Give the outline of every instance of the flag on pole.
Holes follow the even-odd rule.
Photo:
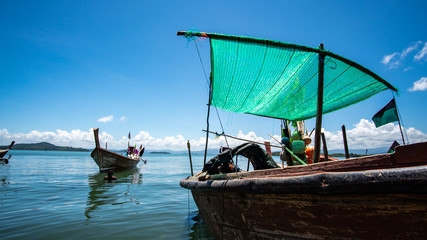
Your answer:
[[[399,120],[398,117],[395,101],[394,97],[389,103],[372,117],[373,122],[374,122],[376,127],[379,127],[388,123],[394,122]]]

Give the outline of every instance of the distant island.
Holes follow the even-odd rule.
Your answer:
[[[360,157],[367,156],[364,154],[359,154],[353,153],[349,153],[349,157],[351,158]],[[345,154],[343,153],[332,153],[334,154],[329,154],[329,156],[334,157],[345,157]]]
[[[152,154],[172,154],[170,152],[160,151],[153,151],[148,153]]]
[[[41,142],[39,143],[19,144],[15,144],[12,148],[11,150],[30,150],[49,151],[68,151],[85,152],[89,152],[90,150],[88,149],[59,146],[54,145],[50,143],[45,142]],[[6,149],[9,147],[7,146],[0,146],[0,149]]]
[[[328,154],[328,156],[333,157],[345,157],[345,154],[343,153],[331,153],[333,154]],[[349,153],[349,157],[351,158],[360,157],[367,156],[364,154],[359,154],[353,153]],[[280,152],[272,152],[272,155],[275,156],[279,156],[280,154]]]

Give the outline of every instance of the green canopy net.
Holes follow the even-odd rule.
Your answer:
[[[185,32],[186,36],[190,38],[196,36],[209,37],[211,48],[211,76],[212,86],[211,105],[221,109],[237,112],[290,120],[305,120],[316,116],[317,109],[318,75],[319,54],[325,55],[324,70],[323,113],[331,112],[359,102],[387,89],[398,91],[392,85],[369,70],[356,63],[328,51],[292,44],[268,40],[217,34],[209,34],[194,32]]]

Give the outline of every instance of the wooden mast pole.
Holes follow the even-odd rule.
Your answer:
[[[209,123],[210,109],[211,105],[212,89],[212,79],[210,79],[209,92],[208,112],[207,115],[207,123],[206,140],[205,146],[204,159],[204,166],[206,163],[207,154],[209,135]]]
[[[315,133],[315,139],[314,160],[313,158],[314,162],[315,163],[319,162],[320,157],[321,135],[322,118],[323,104],[323,97],[324,75],[324,64],[325,54],[321,52],[320,51],[318,58],[319,62],[318,63],[318,90],[317,107],[317,111]],[[324,50],[323,44],[321,43],[319,47],[320,50]]]

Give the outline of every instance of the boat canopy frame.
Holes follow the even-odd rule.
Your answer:
[[[384,90],[399,91],[394,86],[368,69],[357,63],[324,49],[321,43],[318,49],[300,45],[264,39],[191,31],[180,31],[176,35],[182,35],[191,40],[198,37],[209,38],[211,49],[211,73],[209,95],[207,127],[207,142],[209,127],[209,110],[211,105],[225,110],[280,119],[299,121],[316,117],[315,147],[314,162],[318,162],[320,157],[320,140],[322,120],[322,114],[338,110],[366,99]],[[206,162],[206,155],[207,143],[206,143],[204,164]]]

